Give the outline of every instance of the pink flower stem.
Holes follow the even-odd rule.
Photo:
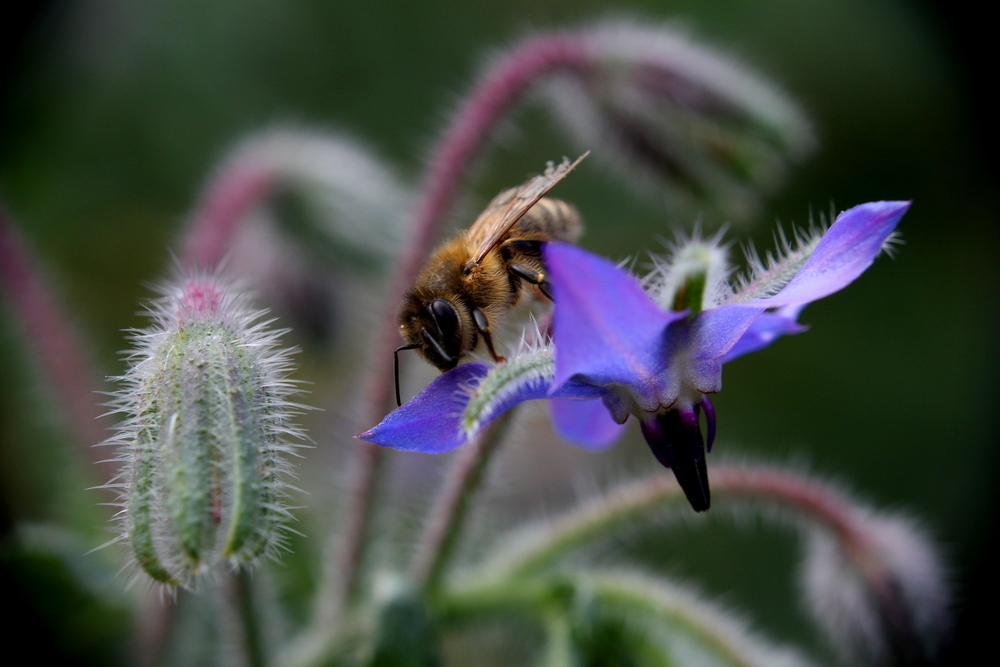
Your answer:
[[[105,482],[118,473],[117,464],[106,460],[106,452],[94,447],[106,438],[109,422],[99,407],[101,385],[89,354],[72,320],[51,287],[50,283],[28,244],[0,207],[0,290],[6,293],[16,318],[20,324],[26,345],[57,401],[74,439],[83,446],[84,457],[98,469],[94,475]]]
[[[360,422],[366,428],[378,422],[389,410],[393,383],[392,352],[399,340],[396,318],[398,303],[416,276],[455,201],[455,197],[478,152],[482,149],[500,120],[538,78],[553,71],[580,69],[590,61],[589,51],[578,37],[555,34],[536,37],[510,52],[485,75],[457,111],[432,153],[410,227],[411,238],[397,266],[376,340],[377,344],[363,386],[363,406],[360,412]],[[354,592],[357,569],[362,556],[381,452],[377,445],[359,441],[349,484],[334,570],[339,586],[331,594],[337,597],[331,609],[338,613]]]
[[[182,266],[187,270],[197,269],[212,270],[222,261],[231,246],[240,222],[251,208],[269,195],[277,179],[277,174],[267,165],[246,158],[235,163],[227,163],[213,180],[196,209],[183,238],[180,259]]]
[[[854,564],[871,589],[888,600],[892,593],[885,588],[891,585],[891,576],[872,552],[872,542],[864,521],[857,508],[841,495],[809,478],[778,469],[764,467],[726,466],[711,470],[713,490],[718,490],[720,495],[745,495],[758,500],[771,500],[817,520],[831,531],[847,556]]]
[[[489,430],[461,448],[447,476],[426,522],[419,542],[410,564],[409,573],[411,582],[416,588],[432,591],[438,586],[457,545],[464,519],[471,504],[471,492],[477,488],[485,473],[489,460],[505,434],[513,411],[508,411],[492,424]]]
[[[770,503],[811,519],[829,530],[869,583],[878,591],[887,575],[870,550],[871,541],[867,536],[865,524],[859,510],[850,501],[822,484],[803,476],[778,469],[736,465],[710,468],[710,477],[714,498],[723,502],[728,498],[742,497],[758,502]],[[623,518],[637,516],[662,507],[673,500],[682,511],[689,511],[684,496],[672,475],[656,475],[650,478],[616,489],[583,505],[547,527],[537,541],[524,541],[516,553],[499,557],[495,564],[487,564],[486,569],[494,576],[502,570],[512,575],[523,575],[533,573],[574,548],[620,524]]]

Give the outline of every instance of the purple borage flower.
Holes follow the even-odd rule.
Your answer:
[[[892,239],[896,225],[908,208],[909,202],[873,202],[844,211],[825,233],[798,234],[792,241],[779,234],[782,252],[762,260],[751,251],[748,274],[732,286],[726,250],[718,237],[704,240],[697,236],[676,246],[668,261],[659,260],[652,274],[641,282],[621,267],[572,245],[550,242],[544,251],[554,295],[552,343],[526,344],[501,365],[469,363],[444,373],[407,404],[391,413],[375,428],[357,437],[384,446],[431,453],[447,452],[480,433],[496,417],[523,400],[549,398],[556,430],[565,438],[588,449],[601,449],[616,439],[629,415],[635,415],[655,458],[672,470],[694,509],[703,512],[711,505],[704,449],[711,451],[716,429],[715,414],[707,395],[720,391],[722,364],[768,345],[779,336],[805,330],[796,320],[804,305],[840,290],[860,276]]]

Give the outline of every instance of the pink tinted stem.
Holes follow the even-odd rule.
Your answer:
[[[880,591],[888,577],[886,570],[872,553],[872,542],[864,519],[858,508],[848,499],[824,485],[804,476],[774,468],[741,466],[726,466],[711,469],[713,489],[719,491],[720,495],[745,496],[759,500],[769,500],[813,518],[826,527],[836,538],[844,552],[855,564],[858,570],[873,589]]]
[[[217,267],[231,247],[239,224],[252,207],[264,199],[271,191],[276,178],[275,172],[266,165],[247,159],[233,164],[225,164],[219,174],[212,182],[199,203],[184,235],[180,257],[181,264],[187,270],[197,269],[211,270]]]
[[[107,437],[108,419],[101,416],[103,411],[99,407],[100,374],[93,368],[91,358],[71,318],[58,298],[28,244],[0,207],[0,287],[6,294],[31,355],[63,413],[64,419],[73,436],[83,447],[85,458],[100,469],[97,476],[103,481],[111,479],[117,472],[117,464],[105,461],[106,452],[94,447]]]

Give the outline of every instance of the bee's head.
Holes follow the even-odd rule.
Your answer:
[[[424,301],[414,298],[407,298],[400,316],[400,331],[407,343],[415,345],[431,363],[441,371],[449,370],[455,367],[463,353],[463,319],[460,314],[460,305],[446,298],[440,298]]]

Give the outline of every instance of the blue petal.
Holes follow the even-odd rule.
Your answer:
[[[410,401],[389,414],[374,428],[356,437],[380,445],[408,451],[419,451],[429,453],[444,453],[464,444],[466,438],[459,426],[459,418],[470,396],[464,387],[476,383],[489,372],[489,366],[477,363],[469,363],[457,367],[441,375]]]
[[[608,410],[601,400],[576,400],[552,399],[549,403],[554,425],[560,436],[576,445],[592,450],[602,450],[609,446],[618,438],[625,427],[625,424],[617,424],[611,417]]]
[[[698,359],[718,359],[727,353],[749,330],[754,323],[765,311],[764,307],[749,308],[741,304],[727,304],[703,311],[695,316],[693,327],[693,339],[696,345],[694,357]]]
[[[839,291],[855,280],[871,265],[882,249],[884,244],[910,206],[910,202],[898,201],[884,201],[863,204],[841,213],[835,222],[825,234],[810,257],[787,285],[774,296],[746,303],[750,306],[764,306],[768,308],[791,305],[804,305]]]
[[[665,330],[671,322],[684,318],[687,314],[662,311],[646,294],[634,277],[607,260],[568,244],[553,242],[545,246],[544,254],[553,290],[553,322],[556,362],[554,385],[558,387],[574,376],[599,387],[613,384],[634,385],[654,378],[667,364]]]
[[[728,352],[720,359],[721,363],[726,363],[745,354],[756,351],[765,347],[782,335],[796,334],[804,331],[808,328],[798,323],[797,318],[803,306],[788,306],[772,312],[765,313],[756,319]]]
[[[443,373],[409,402],[389,414],[376,427],[356,437],[376,444],[401,450],[431,453],[445,453],[466,443],[467,435],[461,424],[461,418],[471,395],[471,389],[489,373],[491,367],[480,363],[468,363]],[[535,378],[516,387],[514,391],[503,393],[500,399],[490,405],[483,419],[485,425],[509,409],[527,400],[547,398],[552,388],[551,382],[543,378]],[[604,392],[595,386],[570,381],[551,395],[577,402],[600,398]],[[607,410],[601,407],[608,421]],[[581,442],[586,446],[594,443]]]
[[[763,323],[758,333],[752,326],[770,308],[798,308],[842,289],[859,277],[873,262],[911,203],[894,201],[863,204],[843,212],[825,234],[810,257],[784,288],[771,297],[740,303],[725,304],[698,314],[695,321],[696,358],[729,360],[765,346],[783,333],[795,333],[794,320],[773,320]],[[741,342],[747,336],[745,349],[732,352]],[[704,384],[711,384],[708,377]]]

